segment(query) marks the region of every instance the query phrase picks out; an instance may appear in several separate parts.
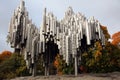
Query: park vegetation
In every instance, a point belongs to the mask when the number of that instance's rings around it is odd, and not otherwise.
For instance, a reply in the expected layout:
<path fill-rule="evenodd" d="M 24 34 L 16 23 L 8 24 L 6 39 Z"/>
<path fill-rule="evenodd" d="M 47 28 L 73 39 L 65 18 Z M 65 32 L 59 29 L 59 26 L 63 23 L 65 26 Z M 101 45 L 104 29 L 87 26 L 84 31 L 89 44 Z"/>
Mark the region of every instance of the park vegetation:
<path fill-rule="evenodd" d="M 105 41 L 105 45 L 103 45 L 105 46 L 101 45 L 100 41 L 96 41 L 94 44 L 94 46 L 89 48 L 87 51 L 83 52 L 81 58 L 82 58 L 81 65 L 79 67 L 79 72 L 82 73 L 105 73 L 117 71 L 120 71 L 120 32 L 118 32 L 114 34 L 113 33 L 112 39 L 113 39 L 111 43 L 109 40 L 111 38 L 109 33 L 107 29 L 107 27 L 101 25 L 101 29 L 102 29 L 106 39 Z M 67 66 L 65 62 L 59 54 L 56 57 L 55 61 L 54 62 L 55 67 L 56 67 L 58 75 L 59 74 L 66 74 L 73 73 L 74 71 L 74 64 L 72 64 L 72 68 L 70 64 L 70 66 Z"/>
<path fill-rule="evenodd" d="M 96 41 L 94 44 L 94 46 L 89 48 L 88 51 L 84 52 L 83 52 L 81 57 L 82 59 L 81 64 L 78 68 L 80 73 L 105 73 L 117 71 L 120 71 L 120 32 L 113 34 L 112 39 L 113 39 L 111 43 L 110 40 L 109 42 L 110 36 L 108 32 L 107 27 L 103 26 L 101 26 L 101 30 L 102 29 L 104 34 L 105 34 L 106 41 L 105 42 L 105 46 L 101 45 L 100 41 Z M 27 69 L 25 61 L 23 57 L 24 56 L 17 53 L 13 53 L 9 51 L 4 51 L 0 53 L 0 80 L 5 79 L 10 79 L 16 77 L 22 76 L 26 76 L 30 75 Z M 71 64 L 68 66 L 63 59 L 63 57 L 58 54 L 57 55 L 53 63 L 54 67 L 56 70 L 57 74 L 61 75 L 66 74 L 74 74 L 74 66 L 75 65 Z M 37 67 L 39 72 L 37 73 L 44 75 L 43 72 L 44 74 L 43 62 L 41 61 L 36 65 L 38 65 Z"/>
<path fill-rule="evenodd" d="M 0 80 L 8 78 L 7 79 L 15 78 L 13 77 L 20 76 L 24 76 L 29 75 L 27 69 L 27 68 L 25 64 L 25 60 L 24 62 L 23 56 L 16 53 L 13 53 L 9 51 L 3 51 L 0 55 Z"/>

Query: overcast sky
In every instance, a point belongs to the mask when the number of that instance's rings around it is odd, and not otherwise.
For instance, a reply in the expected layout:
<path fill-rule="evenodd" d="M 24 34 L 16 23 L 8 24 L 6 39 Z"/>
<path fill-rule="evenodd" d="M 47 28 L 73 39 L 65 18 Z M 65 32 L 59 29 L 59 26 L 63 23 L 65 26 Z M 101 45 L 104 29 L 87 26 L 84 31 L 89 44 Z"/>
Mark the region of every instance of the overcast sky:
<path fill-rule="evenodd" d="M 111 35 L 116 32 L 120 31 L 120 0 L 24 0 L 26 5 L 27 11 L 29 12 L 29 16 L 32 20 L 35 25 L 39 28 L 40 25 L 42 20 L 43 9 L 46 7 L 48 12 L 53 12 L 55 16 L 57 16 L 58 19 L 62 19 L 64 15 L 64 13 L 69 6 L 71 6 L 73 9 L 75 13 L 80 12 L 86 16 L 88 18 L 92 16 L 96 17 L 94 18 L 100 21 L 99 22 L 103 25 L 107 26 L 108 30 Z M 14 9 L 16 9 L 20 2 L 20 0 L 0 0 L 0 52 L 5 51 L 3 50 L 8 50 L 13 51 L 13 49 L 11 49 L 9 44 L 7 45 L 6 41 L 6 37 L 8 33 L 8 28 L 10 20 L 10 19 L 12 16 Z"/>

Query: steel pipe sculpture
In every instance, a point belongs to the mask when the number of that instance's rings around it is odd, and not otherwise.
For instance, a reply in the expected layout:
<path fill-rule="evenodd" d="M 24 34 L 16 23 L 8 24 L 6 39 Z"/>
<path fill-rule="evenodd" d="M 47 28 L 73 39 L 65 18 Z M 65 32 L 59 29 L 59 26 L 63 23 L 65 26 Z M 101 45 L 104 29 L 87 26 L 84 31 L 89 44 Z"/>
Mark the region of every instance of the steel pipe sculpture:
<path fill-rule="evenodd" d="M 67 64 L 68 66 L 70 63 L 74 63 L 75 65 L 75 74 L 76 76 L 78 72 L 77 71 L 78 62 L 81 61 L 81 52 L 82 52 L 86 51 L 89 46 L 93 45 L 94 42 L 98 40 L 102 42 L 100 43 L 103 45 L 105 45 L 105 38 L 103 32 L 100 27 L 100 23 L 92 17 L 90 19 L 86 19 L 86 17 L 80 13 L 75 14 L 70 6 L 67 11 L 65 13 L 65 17 L 60 21 L 58 21 L 56 17 L 51 12 L 49 13 L 46 12 L 46 8 L 45 8 L 43 16 L 43 23 L 40 27 L 40 32 L 39 30 L 32 22 L 29 18 L 28 16 L 28 12 L 26 10 L 25 6 L 25 2 L 22 0 L 21 1 L 20 6 L 15 10 L 10 22 L 8 38 L 8 42 L 10 43 L 11 47 L 15 49 L 15 52 L 17 52 L 24 56 L 25 61 L 28 68 L 34 77 L 36 74 L 36 62 L 38 59 L 39 54 L 43 55 L 44 57 L 45 75 L 49 75 L 49 68 L 50 64 L 54 61 L 55 55 L 56 57 L 57 52 L 59 52 L 59 54 L 63 56 L 63 58 Z M 50 46 L 54 44 L 57 47 L 52 47 Z M 55 49 L 59 48 L 58 49 L 58 50 Z M 51 53 L 53 52 L 54 54 Z M 53 56 L 52 58 L 50 57 Z"/>

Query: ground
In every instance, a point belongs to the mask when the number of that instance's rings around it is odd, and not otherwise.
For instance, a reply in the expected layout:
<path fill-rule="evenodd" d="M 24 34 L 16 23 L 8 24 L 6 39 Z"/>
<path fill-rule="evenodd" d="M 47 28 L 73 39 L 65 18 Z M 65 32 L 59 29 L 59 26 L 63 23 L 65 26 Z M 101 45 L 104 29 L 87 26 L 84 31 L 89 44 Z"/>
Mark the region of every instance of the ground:
<path fill-rule="evenodd" d="M 80 74 L 76 77 L 72 75 L 64 75 L 60 76 L 56 75 L 46 76 L 41 76 L 31 77 L 33 76 L 25 77 L 18 77 L 14 79 L 10 79 L 13 80 L 120 80 L 120 72 L 112 72 L 114 73 L 110 73 L 102 74 L 104 73 L 100 74 Z"/>

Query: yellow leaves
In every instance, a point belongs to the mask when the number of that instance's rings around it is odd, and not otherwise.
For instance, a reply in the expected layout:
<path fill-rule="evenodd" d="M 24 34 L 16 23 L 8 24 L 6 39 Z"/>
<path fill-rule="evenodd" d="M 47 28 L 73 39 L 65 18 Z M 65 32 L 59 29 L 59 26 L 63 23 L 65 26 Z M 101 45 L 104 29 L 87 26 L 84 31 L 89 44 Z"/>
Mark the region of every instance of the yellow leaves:
<path fill-rule="evenodd" d="M 100 42 L 96 42 L 95 44 L 96 50 L 102 51 L 100 50 L 102 50 L 102 46 L 101 46 Z"/>
<path fill-rule="evenodd" d="M 100 51 L 96 51 L 94 55 L 96 61 L 97 60 L 98 61 L 100 56 L 101 56 L 102 53 Z"/>
<path fill-rule="evenodd" d="M 99 61 L 100 56 L 102 55 L 101 50 L 102 52 L 102 44 L 101 46 L 100 42 L 96 42 L 95 45 L 94 57 L 96 61 Z"/>

